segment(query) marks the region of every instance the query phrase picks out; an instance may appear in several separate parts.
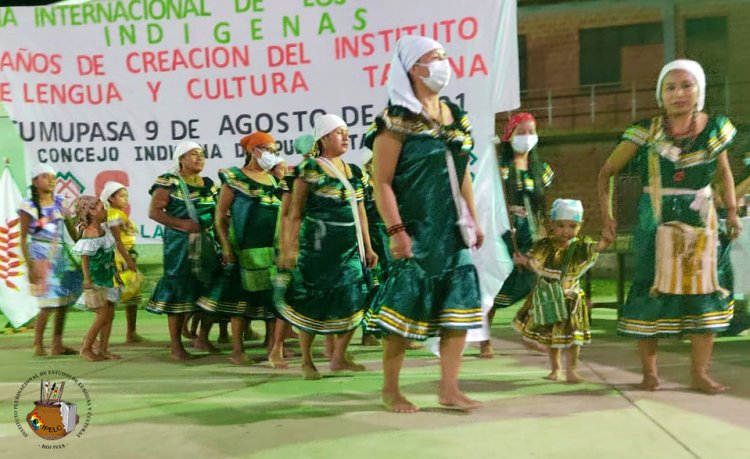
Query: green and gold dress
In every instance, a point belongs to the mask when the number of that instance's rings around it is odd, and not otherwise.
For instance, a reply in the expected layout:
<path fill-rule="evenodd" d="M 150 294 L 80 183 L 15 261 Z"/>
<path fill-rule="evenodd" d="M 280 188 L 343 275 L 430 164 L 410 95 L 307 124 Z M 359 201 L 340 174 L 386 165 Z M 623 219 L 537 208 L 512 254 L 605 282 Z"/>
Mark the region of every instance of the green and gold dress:
<path fill-rule="evenodd" d="M 550 238 L 543 238 L 535 243 L 529 253 L 529 267 L 537 276 L 552 280 L 560 280 L 565 297 L 565 302 L 569 315 L 568 319 L 557 323 L 544 325 L 536 323 L 532 310 L 530 296 L 513 321 L 514 328 L 522 334 L 524 340 L 529 340 L 553 348 L 566 348 L 590 343 L 591 337 L 588 310 L 584 292 L 580 285 L 580 279 L 594 264 L 599 254 L 595 250 L 597 243 L 589 238 L 584 238 L 576 243 L 562 279 L 560 279 L 563 261 L 568 247 L 558 248 Z"/>
<path fill-rule="evenodd" d="M 655 218 L 650 195 L 645 188 L 638 205 L 638 223 L 633 235 L 635 260 L 635 276 L 626 303 L 619 309 L 618 334 L 640 338 L 656 338 L 695 333 L 716 333 L 726 329 L 732 317 L 733 302 L 730 296 L 720 292 L 692 295 L 652 294 L 651 290 L 655 275 L 656 232 L 658 224 Z M 729 147 L 737 131 L 725 116 L 710 116 L 705 128 L 693 141 L 680 146 L 682 151 L 674 161 L 662 155 L 658 156 L 662 189 L 687 190 L 691 193 L 677 194 L 673 191 L 666 190 L 662 198 L 662 222 L 678 221 L 700 228 L 706 226 L 699 212 L 691 207 L 697 192 L 711 185 L 717 170 L 717 157 Z M 620 141 L 629 141 L 639 147 L 635 158 L 644 188 L 649 184 L 649 173 L 648 160 L 653 134 L 651 130 L 652 123 L 659 123 L 654 126 L 657 138 L 662 138 L 661 117 L 656 117 L 635 124 L 625 131 Z M 709 212 L 716 212 L 711 204 Z"/>
<path fill-rule="evenodd" d="M 401 218 L 412 241 L 413 258 L 393 260 L 387 250 L 388 277 L 381 285 L 372 304 L 372 322 L 386 333 L 395 333 L 410 339 L 420 340 L 439 335 L 441 329 L 468 329 L 482 327 L 482 314 L 478 275 L 467 246 L 463 241 L 456 223 L 458 219 L 450 185 L 445 155 L 447 148 L 453 156 L 459 181 L 463 180 L 473 146 L 468 118 L 457 105 L 445 101 L 451 109 L 455 122 L 436 132 L 421 115 L 416 115 L 399 106 L 390 106 L 378 116 L 366 134 L 365 145 L 372 150 L 375 137 L 385 131 L 390 131 L 401 137 L 403 145 L 399 157 L 392 183 Z"/>
<path fill-rule="evenodd" d="M 272 281 L 276 274 L 276 238 L 281 201 L 278 196 L 278 186 L 274 180 L 272 184 L 259 183 L 244 174 L 239 167 L 219 170 L 219 176 L 223 184 L 231 188 L 234 194 L 230 209 L 229 239 L 238 263 L 224 267 L 223 274 L 219 277 L 209 293 L 199 299 L 198 305 L 207 311 L 234 316 L 243 316 L 253 320 L 269 320 L 274 318 L 273 295 Z"/>
<path fill-rule="evenodd" d="M 196 279 L 192 273 L 188 257 L 188 234 L 165 225 L 163 239 L 163 276 L 157 284 L 146 308 L 150 312 L 160 314 L 164 313 L 171 314 L 194 312 L 197 308 L 195 302 L 203 292 L 203 283 Z M 213 228 L 213 220 L 219 189 L 209 177 L 203 177 L 204 187 L 187 185 L 190 194 L 188 198 L 193 202 L 202 230 Z M 182 219 L 189 218 L 178 176 L 172 173 L 167 173 L 158 177 L 148 192 L 152 195 L 157 188 L 166 188 L 169 192 L 170 200 L 164 211 L 171 216 Z"/>
<path fill-rule="evenodd" d="M 299 237 L 299 254 L 295 268 L 291 271 L 291 280 L 285 292 L 276 298 L 277 312 L 294 326 L 311 333 L 332 334 L 345 332 L 356 328 L 362 321 L 365 313 L 368 288 L 359 254 L 355 224 L 349 201 L 349 193 L 337 178 L 328 176 L 313 157 L 298 165 L 298 178 L 307 184 L 308 192 Z M 363 173 L 357 166 L 349 164 L 353 175 L 349 179 L 359 203 L 364 199 Z"/>
<path fill-rule="evenodd" d="M 536 220 L 538 215 L 542 210 L 535 207 L 532 197 L 535 187 L 535 181 L 528 170 L 519 170 L 505 166 L 501 166 L 500 173 L 507 186 L 509 196 L 506 201 L 510 216 L 513 220 L 513 227 L 516 231 L 515 237 L 518 250 L 523 254 L 527 253 L 533 245 L 536 234 L 532 234 L 532 227 L 538 228 L 543 223 Z M 536 277 L 534 273 L 522 267 L 514 266 L 513 270 L 494 299 L 494 308 L 506 308 L 511 306 L 528 295 L 536 281 Z M 555 174 L 546 162 L 541 162 L 541 180 L 545 189 L 550 187 Z M 503 235 L 503 240 L 511 256 L 514 248 L 511 232 L 507 231 Z M 510 177 L 512 169 L 514 177 Z"/>

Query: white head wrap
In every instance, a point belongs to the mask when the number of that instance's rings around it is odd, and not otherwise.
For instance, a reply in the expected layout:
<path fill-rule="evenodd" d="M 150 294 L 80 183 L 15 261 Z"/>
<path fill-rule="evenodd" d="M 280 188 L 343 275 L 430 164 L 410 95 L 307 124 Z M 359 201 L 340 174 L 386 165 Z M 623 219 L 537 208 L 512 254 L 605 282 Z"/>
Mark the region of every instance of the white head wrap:
<path fill-rule="evenodd" d="M 696 61 L 685 59 L 679 59 L 668 63 L 661 69 L 656 88 L 656 100 L 659 107 L 663 107 L 662 94 L 661 95 L 663 81 L 667 74 L 673 70 L 683 70 L 688 72 L 695 78 L 698 87 L 697 110 L 700 111 L 704 109 L 706 83 L 706 79 L 704 71 L 700 64 Z"/>
<path fill-rule="evenodd" d="M 551 211 L 551 220 L 571 220 L 579 223 L 582 222 L 583 214 L 583 206 L 581 200 L 567 199 L 556 199 L 553 203 Z"/>
<path fill-rule="evenodd" d="M 314 133 L 315 141 L 321 140 L 319 139 L 340 127 L 347 127 L 347 125 L 342 118 L 334 114 L 326 114 L 317 118 L 315 122 L 314 129 L 315 135 Z"/>
<path fill-rule="evenodd" d="M 387 82 L 387 90 L 391 104 L 401 106 L 416 114 L 421 113 L 423 109 L 421 103 L 414 94 L 408 72 L 423 55 L 435 49 L 445 49 L 440 43 L 430 38 L 419 36 L 404 36 L 397 42 L 392 59 Z"/>
<path fill-rule="evenodd" d="M 184 154 L 196 148 L 202 151 L 204 151 L 203 147 L 199 144 L 193 141 L 183 141 L 177 145 L 174 152 L 175 170 L 178 171 L 180 170 L 180 164 L 179 160 Z"/>
<path fill-rule="evenodd" d="M 32 180 L 38 176 L 42 174 L 49 174 L 56 175 L 56 170 L 49 165 L 44 163 L 40 163 L 36 165 L 31 169 L 31 178 Z"/>
<path fill-rule="evenodd" d="M 127 188 L 122 184 L 118 182 L 114 181 L 109 181 L 105 183 L 99 198 L 104 204 L 106 208 L 110 208 L 109 198 L 116 193 L 121 189 Z"/>

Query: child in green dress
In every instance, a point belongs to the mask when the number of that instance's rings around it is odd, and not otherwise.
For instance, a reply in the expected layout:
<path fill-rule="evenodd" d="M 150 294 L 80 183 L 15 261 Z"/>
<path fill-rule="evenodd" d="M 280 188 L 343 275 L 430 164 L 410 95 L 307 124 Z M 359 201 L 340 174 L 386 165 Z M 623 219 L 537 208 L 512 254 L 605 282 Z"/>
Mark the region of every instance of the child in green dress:
<path fill-rule="evenodd" d="M 514 327 L 522 334 L 525 341 L 530 341 L 548 349 L 552 372 L 545 378 L 554 381 L 560 379 L 561 365 L 561 350 L 566 349 L 566 382 L 579 384 L 582 380 L 576 370 L 581 345 L 590 343 L 590 328 L 588 312 L 584 293 L 580 285 L 580 279 L 594 265 L 599 253 L 609 245 L 603 241 L 596 242 L 587 237 L 578 239 L 583 217 L 583 209 L 581 201 L 568 199 L 556 199 L 551 210 L 550 236 L 537 241 L 522 262 L 539 277 L 526 302 L 513 321 Z"/>
<path fill-rule="evenodd" d="M 107 224 L 107 212 L 102 201 L 94 196 L 80 196 L 75 202 L 78 232 L 81 236 L 72 250 L 81 257 L 84 281 L 83 282 L 85 301 L 87 308 L 95 312 L 96 316 L 84 339 L 80 354 L 86 361 L 98 361 L 112 359 L 120 359 L 120 356 L 109 352 L 108 348 L 114 315 L 114 307 L 120 296 L 119 288 L 115 284 L 115 251 L 118 246 Z M 98 353 L 93 351 L 93 344 L 98 335 L 100 339 Z"/>

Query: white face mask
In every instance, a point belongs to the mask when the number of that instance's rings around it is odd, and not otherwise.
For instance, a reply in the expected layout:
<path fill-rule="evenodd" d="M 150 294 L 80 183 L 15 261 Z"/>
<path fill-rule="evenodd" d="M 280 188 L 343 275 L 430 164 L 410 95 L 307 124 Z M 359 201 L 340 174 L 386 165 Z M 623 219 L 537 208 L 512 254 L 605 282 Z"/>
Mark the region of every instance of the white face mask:
<path fill-rule="evenodd" d="M 538 135 L 534 134 L 529 134 L 527 135 L 514 135 L 511 139 L 511 145 L 514 151 L 520 153 L 527 153 L 537 145 L 538 141 Z"/>
<path fill-rule="evenodd" d="M 256 158 L 258 165 L 264 170 L 269 170 L 277 164 L 276 156 L 269 152 L 261 149 L 257 149 L 262 153 L 260 157 Z"/>
<path fill-rule="evenodd" d="M 426 86 L 436 93 L 438 93 L 448 85 L 451 77 L 451 68 L 447 59 L 435 60 L 427 64 L 416 63 L 419 65 L 428 67 L 430 74 L 426 77 L 420 77 Z"/>

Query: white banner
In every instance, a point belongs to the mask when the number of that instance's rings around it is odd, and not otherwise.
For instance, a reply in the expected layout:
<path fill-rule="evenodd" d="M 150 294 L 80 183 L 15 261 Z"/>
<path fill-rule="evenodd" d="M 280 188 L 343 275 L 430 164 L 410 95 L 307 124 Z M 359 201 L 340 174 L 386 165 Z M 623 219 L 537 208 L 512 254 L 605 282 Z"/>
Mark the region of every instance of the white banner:
<path fill-rule="evenodd" d="M 0 310 L 14 327 L 19 327 L 37 315 L 39 309 L 36 298 L 29 294 L 29 286 L 26 265 L 23 260 L 20 244 L 20 219 L 17 213 L 17 209 L 22 201 L 21 195 L 10 173 L 9 167 L 5 167 L 0 178 Z"/>
<path fill-rule="evenodd" d="M 492 142 L 495 113 L 519 107 L 516 0 L 467 0 L 463 2 L 427 0 L 118 0 L 29 8 L 0 8 L 0 99 L 17 125 L 25 147 L 29 165 L 45 161 L 61 174 L 57 190 L 69 196 L 98 193 L 106 180 L 118 180 L 129 187 L 133 220 L 140 226 L 139 244 L 159 240 L 163 229 L 147 218 L 150 187 L 156 176 L 172 167 L 172 149 L 180 140 L 193 139 L 205 145 L 208 159 L 204 174 L 215 178 L 217 169 L 243 163 L 239 139 L 249 132 L 263 129 L 276 137 L 285 155 L 293 155 L 292 142 L 299 134 L 312 131 L 314 118 L 325 112 L 340 114 L 348 123 L 351 135 L 349 161 L 360 162 L 364 132 L 387 102 L 385 83 L 393 47 L 401 35 L 416 34 L 433 37 L 446 47 L 454 77 L 445 94 L 465 108 L 475 128 L 476 158 L 472 165 L 478 204 L 490 244 L 477 255 L 486 296 L 493 295 L 508 272 L 507 257 L 499 235 L 507 226 Z M 297 164 L 300 159 L 288 156 L 288 164 Z"/>

